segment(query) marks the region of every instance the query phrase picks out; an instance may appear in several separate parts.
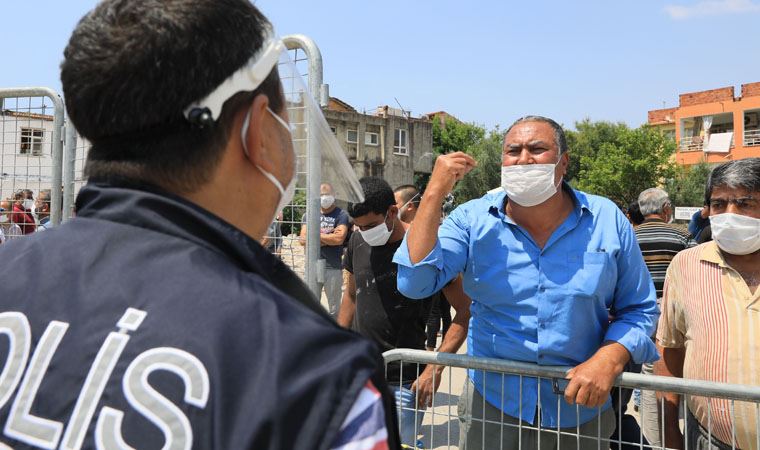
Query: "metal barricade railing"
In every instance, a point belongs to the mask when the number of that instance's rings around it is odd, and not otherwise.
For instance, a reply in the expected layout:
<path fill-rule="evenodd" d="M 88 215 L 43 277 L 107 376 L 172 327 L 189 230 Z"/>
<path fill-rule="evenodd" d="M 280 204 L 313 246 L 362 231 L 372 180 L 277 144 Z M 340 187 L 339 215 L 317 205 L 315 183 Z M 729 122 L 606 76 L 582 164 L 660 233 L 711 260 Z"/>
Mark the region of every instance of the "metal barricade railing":
<path fill-rule="evenodd" d="M 567 404 L 562 394 L 567 382 L 565 376 L 570 367 L 547 366 L 489 358 L 397 348 L 385 353 L 386 375 L 396 397 L 402 443 L 427 449 L 526 449 L 541 448 L 574 449 L 578 448 L 619 449 L 668 449 L 661 440 L 666 425 L 662 412 L 665 407 L 665 400 L 654 395 L 662 392 L 680 394 L 678 427 L 683 434 L 683 448 L 708 448 L 702 440 L 716 442 L 711 448 L 760 448 L 760 386 L 747 386 L 625 372 L 617 378 L 613 389 L 611 413 L 600 408 L 596 417 L 589 422 L 573 427 L 548 426 L 543 423 L 541 409 L 528 412 L 527 417 L 534 417 L 534 422 L 516 420 L 501 411 L 509 408 L 483 401 L 480 393 L 474 393 L 468 372 L 496 374 L 501 383 L 482 390 L 499 391 L 503 402 L 505 392 L 518 404 L 518 416 L 525 418 L 522 407 L 530 393 L 522 389 L 528 380 L 538 380 L 537 386 L 550 386 L 554 397 L 547 401 L 545 389 L 538 388 L 532 394 L 538 397 L 536 405 L 551 405 L 551 412 L 560 415 L 560 409 L 575 408 L 576 421 L 581 409 Z M 429 364 L 444 367 L 439 379 L 440 386 L 429 407 L 418 408 L 408 384 Z M 650 401 L 637 407 L 629 400 L 634 389 L 649 395 Z M 513 377 L 517 377 L 519 392 L 505 390 Z M 691 411 L 693 404 L 697 404 L 699 421 Z"/>
<path fill-rule="evenodd" d="M 8 222 L 1 224 L 5 236 L 15 237 L 20 229 L 23 234 L 30 234 L 38 229 L 41 220 L 54 226 L 60 223 L 62 215 L 62 182 L 63 134 L 64 109 L 63 102 L 56 92 L 48 88 L 2 88 L 0 92 L 0 198 L 5 206 L 9 204 Z M 49 193 L 49 215 L 41 211 L 37 214 L 35 201 L 41 192 Z M 24 206 L 23 199 L 31 202 Z M 14 202 L 17 208 L 13 212 Z M 18 227 L 12 227 L 14 221 Z"/>

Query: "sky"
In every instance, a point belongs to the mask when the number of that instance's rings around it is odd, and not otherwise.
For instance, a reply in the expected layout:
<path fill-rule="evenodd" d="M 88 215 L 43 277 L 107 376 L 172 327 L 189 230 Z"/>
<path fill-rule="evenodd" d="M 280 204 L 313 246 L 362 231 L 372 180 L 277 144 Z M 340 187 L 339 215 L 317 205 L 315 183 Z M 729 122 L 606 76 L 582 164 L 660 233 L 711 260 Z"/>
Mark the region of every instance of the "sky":
<path fill-rule="evenodd" d="M 503 126 L 526 114 L 540 114 L 554 118 L 568 127 L 582 119 L 620 121 L 634 127 L 646 122 L 647 110 L 677 106 L 678 94 L 727 86 L 739 85 L 760 80 L 760 0 L 649 0 L 623 1 L 596 0 L 515 2 L 511 1 L 390 0 L 382 1 L 333 0 L 256 0 L 255 5 L 272 21 L 279 35 L 299 33 L 311 37 L 322 50 L 325 80 L 332 94 L 360 110 L 370 111 L 380 105 L 401 106 L 415 115 L 444 110 L 465 121 L 490 127 Z M 59 69 L 64 47 L 79 18 L 97 3 L 93 0 L 0 0 L 0 87 L 47 86 L 60 92 Z"/>

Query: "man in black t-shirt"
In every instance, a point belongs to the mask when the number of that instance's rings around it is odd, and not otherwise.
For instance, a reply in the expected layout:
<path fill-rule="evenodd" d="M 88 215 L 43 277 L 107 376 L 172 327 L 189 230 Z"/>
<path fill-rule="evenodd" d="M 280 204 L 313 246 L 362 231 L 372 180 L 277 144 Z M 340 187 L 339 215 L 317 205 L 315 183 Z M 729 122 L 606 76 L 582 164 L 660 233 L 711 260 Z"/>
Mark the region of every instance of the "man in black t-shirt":
<path fill-rule="evenodd" d="M 320 284 L 318 290 L 321 294 L 323 288 L 328 301 L 329 313 L 333 318 L 337 318 L 338 310 L 341 302 L 342 276 L 341 261 L 343 253 L 343 246 L 348 232 L 349 218 L 347 213 L 335 205 L 334 188 L 328 183 L 323 183 L 320 188 L 321 215 L 320 220 L 320 259 L 325 259 L 325 267 L 324 282 Z M 307 233 L 306 216 L 301 219 L 303 224 L 300 235 L 300 244 L 305 246 Z"/>
<path fill-rule="evenodd" d="M 396 289 L 397 265 L 392 262 L 393 255 L 401 244 L 405 233 L 405 228 L 399 217 L 393 191 L 386 181 L 376 177 L 364 177 L 360 181 L 366 199 L 363 203 L 349 204 L 348 211 L 359 231 L 351 236 L 343 266 L 349 273 L 337 323 L 345 327 L 352 327 L 361 334 L 374 340 L 383 351 L 399 348 L 424 349 L 426 336 L 425 331 L 426 319 L 430 309 L 430 299 L 414 300 L 404 296 Z M 416 411 L 416 397 L 411 387 L 425 367 L 414 364 L 397 364 L 388 365 L 387 378 L 396 395 L 402 444 L 414 446 L 424 413 Z"/>

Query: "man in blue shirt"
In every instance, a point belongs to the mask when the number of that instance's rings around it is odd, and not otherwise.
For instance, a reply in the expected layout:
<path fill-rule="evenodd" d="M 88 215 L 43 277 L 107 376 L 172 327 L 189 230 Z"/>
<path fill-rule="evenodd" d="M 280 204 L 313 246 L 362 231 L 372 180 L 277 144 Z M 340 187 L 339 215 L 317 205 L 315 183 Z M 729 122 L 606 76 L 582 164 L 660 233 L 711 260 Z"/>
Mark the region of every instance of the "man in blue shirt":
<path fill-rule="evenodd" d="M 550 365 L 572 366 L 563 399 L 553 391 L 552 381 L 471 371 L 460 402 L 460 448 L 533 448 L 540 438 L 540 448 L 597 448 L 597 436 L 607 439 L 614 429 L 614 415 L 610 409 L 610 389 L 629 359 L 640 364 L 658 359 L 650 338 L 658 314 L 654 288 L 628 220 L 610 200 L 576 191 L 562 181 L 568 166 L 567 144 L 562 128 L 553 120 L 535 115 L 517 120 L 505 134 L 502 167 L 502 191 L 468 202 L 456 209 L 439 228 L 440 209 L 445 196 L 477 163 L 468 155 L 458 152 L 439 157 L 414 222 L 394 259 L 399 266 L 398 289 L 409 298 L 427 297 L 459 273 L 463 273 L 465 291 L 472 299 L 472 318 L 468 335 L 468 354 Z M 524 424 L 553 430 L 541 433 L 500 424 L 518 424 Z M 568 428 L 567 432 L 593 438 L 557 437 L 558 428 Z"/>

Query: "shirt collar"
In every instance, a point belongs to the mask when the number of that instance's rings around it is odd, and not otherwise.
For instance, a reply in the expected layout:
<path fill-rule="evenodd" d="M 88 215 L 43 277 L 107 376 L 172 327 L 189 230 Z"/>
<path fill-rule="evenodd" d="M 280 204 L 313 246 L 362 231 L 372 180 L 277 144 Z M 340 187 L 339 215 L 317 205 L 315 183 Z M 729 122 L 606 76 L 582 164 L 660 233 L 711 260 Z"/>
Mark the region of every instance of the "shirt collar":
<path fill-rule="evenodd" d="M 700 254 L 700 260 L 703 261 L 717 264 L 720 267 L 728 267 L 728 266 L 715 241 L 711 241 L 703 245 Z"/>
<path fill-rule="evenodd" d="M 575 213 L 579 216 L 585 211 L 591 214 L 591 210 L 589 200 L 585 193 L 573 189 L 564 179 L 562 182 L 562 189 L 568 193 L 569 193 L 573 201 Z M 487 202 L 488 210 L 491 213 L 500 216 L 505 216 L 504 212 L 504 208 L 506 204 L 507 196 L 505 191 L 503 190 L 491 195 Z M 507 220 L 512 220 L 507 217 Z"/>

